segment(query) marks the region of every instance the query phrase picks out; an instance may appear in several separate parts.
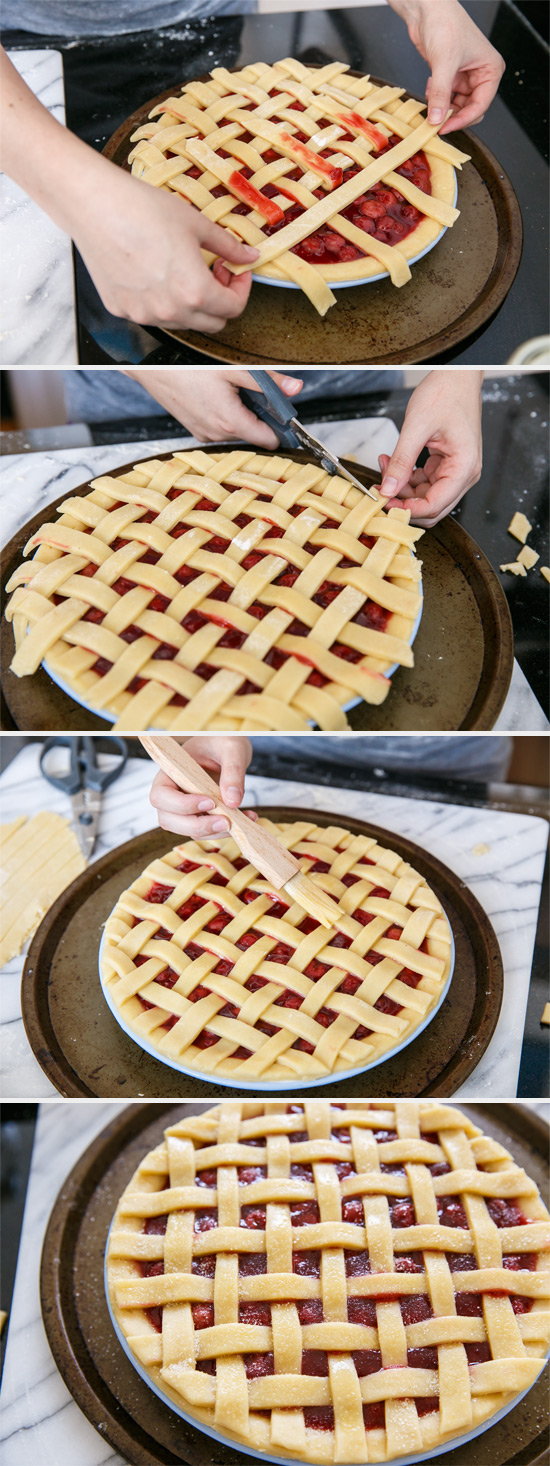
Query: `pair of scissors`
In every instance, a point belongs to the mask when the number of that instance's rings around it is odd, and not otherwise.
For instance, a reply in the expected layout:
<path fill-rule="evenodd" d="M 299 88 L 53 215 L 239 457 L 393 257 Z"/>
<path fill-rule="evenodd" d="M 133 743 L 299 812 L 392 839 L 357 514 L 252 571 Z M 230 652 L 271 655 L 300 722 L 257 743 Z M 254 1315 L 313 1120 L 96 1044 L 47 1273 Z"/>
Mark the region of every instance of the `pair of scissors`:
<path fill-rule="evenodd" d="M 127 745 L 124 739 L 114 736 L 105 737 L 73 736 L 48 737 L 44 743 L 40 756 L 40 769 L 45 778 L 55 787 L 71 797 L 75 832 L 86 861 L 90 858 L 96 841 L 103 791 L 122 774 L 128 755 Z M 51 752 L 60 749 L 69 749 L 69 768 L 61 773 L 54 771 L 52 765 L 60 763 Z M 101 751 L 118 755 L 115 765 L 101 769 L 97 760 L 101 744 L 105 745 Z"/>
<path fill-rule="evenodd" d="M 308 450 L 327 473 L 343 477 L 363 493 L 377 501 L 377 495 L 351 474 L 338 458 L 334 455 L 305 428 L 296 415 L 294 404 L 283 394 L 268 372 L 252 370 L 251 374 L 261 390 L 264 399 L 259 398 L 257 392 L 240 389 L 240 396 L 245 403 L 255 414 L 270 425 L 278 436 L 280 443 L 288 448 L 300 448 Z"/>

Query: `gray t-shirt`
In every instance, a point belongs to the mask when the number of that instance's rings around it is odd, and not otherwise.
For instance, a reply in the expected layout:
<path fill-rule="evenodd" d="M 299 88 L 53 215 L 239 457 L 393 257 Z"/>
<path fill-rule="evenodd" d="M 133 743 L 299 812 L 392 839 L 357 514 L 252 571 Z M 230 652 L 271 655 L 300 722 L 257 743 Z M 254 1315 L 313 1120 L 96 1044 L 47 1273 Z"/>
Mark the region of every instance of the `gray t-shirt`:
<path fill-rule="evenodd" d="M 165 410 L 140 384 L 128 378 L 122 372 L 77 370 L 63 372 L 67 413 L 69 422 L 97 422 L 145 416 L 165 416 Z M 392 371 L 332 370 L 309 370 L 301 372 L 297 369 L 293 374 L 304 379 L 304 386 L 296 402 L 315 399 L 323 396 L 340 397 L 386 390 L 400 383 L 401 373 Z"/>
<path fill-rule="evenodd" d="M 276 759 L 288 760 L 288 777 L 292 778 L 292 764 L 300 761 L 314 762 L 320 757 L 342 766 L 341 787 L 346 785 L 345 767 L 350 763 L 361 764 L 380 777 L 380 792 L 384 793 L 384 776 L 389 773 L 397 778 L 411 774 L 483 782 L 505 779 L 513 749 L 513 739 L 500 735 L 421 736 L 417 737 L 394 735 L 332 735 L 321 737 L 317 734 L 293 736 L 278 734 L 272 743 Z M 268 753 L 269 738 L 251 738 L 259 755 Z"/>
<path fill-rule="evenodd" d="M 42 0 L 2 0 L 2 24 L 5 29 L 18 29 L 43 35 L 81 37 L 129 33 L 144 30 L 158 30 L 178 25 L 187 20 L 212 16 L 248 13 L 256 9 L 256 0 L 153 0 L 116 0 L 95 0 L 92 5 L 86 0 Z"/>

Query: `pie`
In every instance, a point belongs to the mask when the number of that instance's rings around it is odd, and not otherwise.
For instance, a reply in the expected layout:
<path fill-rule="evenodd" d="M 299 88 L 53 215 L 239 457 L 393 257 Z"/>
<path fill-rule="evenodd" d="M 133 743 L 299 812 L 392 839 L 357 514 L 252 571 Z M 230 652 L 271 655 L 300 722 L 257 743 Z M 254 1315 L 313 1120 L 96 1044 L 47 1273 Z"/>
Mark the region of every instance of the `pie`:
<path fill-rule="evenodd" d="M 231 836 L 185 842 L 152 863 L 121 897 L 106 924 L 101 961 L 103 982 L 118 1013 L 138 1041 L 145 1040 L 169 1063 L 219 1078 L 236 1077 L 245 1086 L 267 1081 L 308 1082 L 373 1064 L 407 1041 L 439 1003 L 451 970 L 452 932 L 440 902 L 423 877 L 394 852 L 367 835 L 354 835 L 340 827 L 319 827 L 307 820 L 278 825 L 266 819 L 261 822 L 298 858 L 304 871 L 342 906 L 346 916 L 327 931 L 283 890 L 275 891 L 242 856 Z"/>
<path fill-rule="evenodd" d="M 133 174 L 154 186 L 170 189 L 260 252 L 253 274 L 267 279 L 292 283 L 300 287 L 322 316 L 336 300 L 329 284 L 364 280 L 387 273 L 396 287 L 412 278 L 408 261 L 430 246 L 457 219 L 455 170 L 470 158 L 438 135 L 424 117 L 425 105 L 406 95 L 401 87 L 375 84 L 366 76 L 355 76 L 339 61 L 315 69 L 290 58 L 271 66 L 261 62 L 233 72 L 215 67 L 207 80 L 186 83 L 180 94 L 161 101 L 132 136 L 134 146 L 128 158 Z"/>
<path fill-rule="evenodd" d="M 501 1144 L 485 1134 L 453 1105 L 390 1101 L 334 1103 L 316 1100 L 302 1104 L 226 1102 L 167 1128 L 163 1141 L 142 1160 L 117 1205 L 107 1250 L 107 1287 L 111 1312 L 131 1359 L 166 1399 L 193 1420 L 256 1452 L 320 1463 L 383 1462 L 459 1442 L 534 1384 L 549 1342 L 550 1218 L 535 1184 Z"/>
<path fill-rule="evenodd" d="M 16 650 L 11 669 L 19 677 L 34 673 L 41 664 L 94 712 L 115 720 L 117 730 L 128 732 L 157 728 L 177 731 L 307 731 L 310 726 L 339 731 L 349 728 L 344 708 L 356 699 L 379 705 L 390 691 L 389 669 L 413 665 L 411 642 L 421 607 L 421 578 L 414 547 L 423 530 L 410 527 L 408 510 L 386 507 L 315 464 L 239 447 L 225 452 L 189 450 L 93 480 L 88 494 L 65 499 L 55 523 L 44 523 L 32 536 L 23 552 L 34 557 L 15 571 L 8 584 L 7 618 L 13 622 Z"/>

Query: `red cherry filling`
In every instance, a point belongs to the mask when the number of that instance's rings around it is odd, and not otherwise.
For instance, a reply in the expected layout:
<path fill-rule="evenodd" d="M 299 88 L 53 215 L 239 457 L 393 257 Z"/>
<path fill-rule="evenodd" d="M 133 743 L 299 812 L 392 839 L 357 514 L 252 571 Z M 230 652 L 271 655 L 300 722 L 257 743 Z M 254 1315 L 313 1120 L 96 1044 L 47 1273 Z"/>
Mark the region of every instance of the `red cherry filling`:
<path fill-rule="evenodd" d="M 252 1379 L 268 1376 L 274 1374 L 274 1358 L 273 1353 L 266 1352 L 262 1354 L 256 1354 L 250 1353 L 244 1355 L 246 1377 Z"/>
<path fill-rule="evenodd" d="M 314 1225 L 320 1222 L 320 1214 L 318 1204 L 312 1200 L 311 1201 L 290 1203 L 290 1212 L 291 1222 L 293 1227 L 300 1227 L 308 1225 Z"/>
<path fill-rule="evenodd" d="M 345 1257 L 345 1271 L 347 1277 L 363 1276 L 370 1273 L 370 1267 L 368 1251 L 354 1252 L 346 1250 Z"/>
<path fill-rule="evenodd" d="M 381 242 L 394 246 L 402 241 L 416 229 L 424 217 L 421 211 L 404 199 L 397 189 L 379 182 L 340 212 L 363 233 L 372 235 Z M 330 224 L 325 224 L 293 247 L 292 251 L 304 259 L 319 265 L 332 265 L 360 260 L 365 252 L 359 246 L 349 241 Z M 421 151 L 395 171 L 411 181 L 424 193 L 431 194 L 431 174 L 426 156 Z M 264 232 L 269 236 L 304 214 L 304 208 L 294 200 L 281 221 L 268 224 Z M 374 155 L 381 156 L 400 141 L 396 136 L 392 136 L 380 146 L 383 134 L 372 128 L 372 141 L 378 144 Z M 264 194 L 284 193 L 292 199 L 292 174 L 286 177 L 284 184 L 264 188 Z M 345 170 L 345 181 L 349 180 L 359 172 L 359 165 L 353 165 Z M 314 191 L 319 198 L 324 197 L 324 190 L 320 187 Z M 360 132 L 364 132 L 369 126 L 362 118 Z"/>
<path fill-rule="evenodd" d="M 303 1413 L 306 1427 L 317 1430 L 332 1431 L 334 1428 L 334 1412 L 332 1407 L 326 1406 L 310 1406 L 304 1408 Z"/>
<path fill-rule="evenodd" d="M 193 1320 L 195 1329 L 200 1330 L 214 1326 L 215 1319 L 214 1312 L 214 1305 L 210 1302 L 198 1302 L 191 1305 Z"/>
<path fill-rule="evenodd" d="M 302 1364 L 301 1371 L 303 1375 L 319 1377 L 328 1377 L 328 1357 L 325 1351 L 319 1350 L 304 1350 L 302 1353 Z"/>
<path fill-rule="evenodd" d="M 146 902 L 152 904 L 162 904 L 168 900 L 172 893 L 173 888 L 159 883 L 154 883 L 145 897 Z"/>
<path fill-rule="evenodd" d="M 461 1202 L 449 1197 L 437 1198 L 437 1204 L 438 1218 L 441 1225 L 452 1228 L 468 1229 L 468 1222 L 464 1208 Z"/>
<path fill-rule="evenodd" d="M 246 1253 L 239 1255 L 239 1272 L 240 1276 L 253 1276 L 266 1274 L 267 1270 L 267 1259 L 265 1254 L 261 1253 Z"/>
<path fill-rule="evenodd" d="M 242 1324 L 262 1326 L 271 1326 L 271 1304 L 264 1302 L 239 1303 L 239 1322 Z"/>
<path fill-rule="evenodd" d="M 251 1165 L 247 1166 L 239 1166 L 237 1170 L 239 1185 L 247 1185 L 252 1183 L 267 1176 L 267 1167 L 260 1165 Z"/>
<path fill-rule="evenodd" d="M 320 1299 L 310 1299 L 308 1300 L 297 1300 L 296 1305 L 299 1319 L 302 1326 L 322 1322 L 324 1318 L 322 1300 Z"/>
<path fill-rule="evenodd" d="M 321 1255 L 320 1251 L 305 1251 L 293 1252 L 292 1257 L 292 1261 L 293 1273 L 302 1276 L 307 1276 L 316 1278 L 320 1278 L 321 1270 Z"/>
<path fill-rule="evenodd" d="M 348 1297 L 347 1305 L 348 1319 L 350 1323 L 358 1324 L 371 1327 L 376 1327 L 376 1298 Z"/>
<path fill-rule="evenodd" d="M 209 1209 L 197 1209 L 195 1213 L 194 1228 L 195 1232 L 202 1232 L 217 1228 L 218 1224 L 218 1211 L 216 1207 Z"/>
<path fill-rule="evenodd" d="M 528 1220 L 518 1206 L 516 1202 L 497 1198 L 493 1198 L 487 1200 L 487 1208 L 493 1221 L 498 1228 L 505 1228 L 526 1225 Z"/>

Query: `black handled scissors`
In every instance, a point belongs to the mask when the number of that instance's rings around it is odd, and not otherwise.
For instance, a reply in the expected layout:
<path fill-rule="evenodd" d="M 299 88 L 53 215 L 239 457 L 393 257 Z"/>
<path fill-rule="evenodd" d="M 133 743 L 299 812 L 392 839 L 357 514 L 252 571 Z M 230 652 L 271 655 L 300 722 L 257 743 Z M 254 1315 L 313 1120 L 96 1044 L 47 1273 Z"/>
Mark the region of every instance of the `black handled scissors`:
<path fill-rule="evenodd" d="M 48 737 L 44 743 L 40 756 L 40 766 L 42 774 L 53 786 L 70 796 L 73 812 L 74 828 L 85 858 L 90 858 L 96 841 L 103 791 L 121 775 L 127 762 L 128 750 L 125 740 L 116 736 L 103 737 L 73 736 Z M 69 749 L 69 767 L 62 772 L 54 772 L 52 768 L 52 750 Z M 100 768 L 97 755 L 100 751 L 119 755 L 114 766 Z"/>
<path fill-rule="evenodd" d="M 338 475 L 346 479 L 363 493 L 377 501 L 377 495 L 352 475 L 342 462 L 317 440 L 303 425 L 297 417 L 294 404 L 282 392 L 267 371 L 252 371 L 251 375 L 260 387 L 263 397 L 259 398 L 258 393 L 242 388 L 239 393 L 245 403 L 256 415 L 269 424 L 276 433 L 282 446 L 289 448 L 301 448 L 309 451 L 325 471 L 332 475 Z"/>

